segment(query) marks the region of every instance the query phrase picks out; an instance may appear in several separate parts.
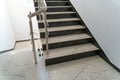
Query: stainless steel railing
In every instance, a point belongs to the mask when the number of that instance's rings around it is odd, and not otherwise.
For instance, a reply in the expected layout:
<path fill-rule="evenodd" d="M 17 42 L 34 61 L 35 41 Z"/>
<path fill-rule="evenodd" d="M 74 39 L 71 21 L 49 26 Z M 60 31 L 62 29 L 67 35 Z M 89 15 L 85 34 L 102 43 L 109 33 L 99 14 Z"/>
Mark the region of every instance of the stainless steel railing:
<path fill-rule="evenodd" d="M 45 31 L 46 47 L 46 53 L 49 54 L 49 49 L 48 42 L 49 36 L 48 38 L 49 33 L 47 27 L 48 25 L 46 15 L 47 6 L 45 0 L 37 0 L 38 2 L 38 11 L 32 13 L 30 12 L 28 16 L 29 18 L 30 29 L 31 39 L 33 52 L 35 61 L 35 64 L 37 64 L 36 51 L 34 37 L 34 33 L 32 23 L 32 17 L 34 17 L 38 15 L 39 15 L 39 19 L 42 20 L 43 20 Z M 41 50 L 41 49 L 40 48 L 40 50 Z"/>
<path fill-rule="evenodd" d="M 46 46 L 46 52 L 48 56 L 49 54 L 49 49 L 48 42 L 49 36 L 48 38 L 49 33 L 47 27 L 48 26 L 50 25 L 48 24 L 46 15 L 47 5 L 45 0 L 37 0 L 38 4 L 38 10 L 41 9 L 45 9 L 45 10 L 40 16 L 39 14 L 39 19 L 43 20 L 41 19 L 45 20 L 43 21 L 44 23 L 45 32 Z M 41 15 L 42 15 L 42 16 L 41 17 Z"/>

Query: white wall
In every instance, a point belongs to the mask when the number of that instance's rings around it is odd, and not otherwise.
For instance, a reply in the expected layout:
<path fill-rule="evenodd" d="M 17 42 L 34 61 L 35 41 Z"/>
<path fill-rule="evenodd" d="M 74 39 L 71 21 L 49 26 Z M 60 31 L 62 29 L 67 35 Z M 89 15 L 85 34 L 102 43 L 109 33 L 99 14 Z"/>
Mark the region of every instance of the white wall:
<path fill-rule="evenodd" d="M 5 0 L 0 0 L 0 52 L 6 50 L 8 50 L 14 47 L 15 41 L 13 32 L 10 19 L 9 17 L 8 10 L 6 6 L 6 4 Z"/>
<path fill-rule="evenodd" d="M 30 34 L 29 25 L 29 21 L 27 16 L 31 10 L 33 12 L 34 11 L 34 7 L 33 0 L 7 0 L 7 5 L 9 6 L 9 10 L 10 16 L 14 30 L 16 42 L 17 41 L 30 39 L 30 35 L 28 34 Z M 33 18 L 33 24 L 35 33 L 37 31 L 38 33 L 38 28 L 36 18 Z"/>
<path fill-rule="evenodd" d="M 103 49 L 110 60 L 110 61 L 118 67 L 120 68 L 120 0 L 71 0 L 71 2 L 72 2 L 74 6 L 77 10 L 80 15 L 85 22 L 87 26 L 90 30 L 102 48 Z"/>

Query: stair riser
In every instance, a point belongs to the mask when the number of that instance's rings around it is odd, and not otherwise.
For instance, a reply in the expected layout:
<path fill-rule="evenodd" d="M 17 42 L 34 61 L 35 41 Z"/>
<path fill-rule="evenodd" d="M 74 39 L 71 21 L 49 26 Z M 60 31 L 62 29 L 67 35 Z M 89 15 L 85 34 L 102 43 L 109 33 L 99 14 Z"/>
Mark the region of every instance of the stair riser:
<path fill-rule="evenodd" d="M 82 53 L 78 54 L 80 53 L 72 55 L 71 55 L 60 57 L 55 58 L 51 59 L 47 59 L 45 60 L 46 66 L 59 63 L 65 62 L 73 60 L 80 59 L 92 56 L 98 55 L 99 51 L 97 50 L 93 51 L 90 51 Z"/>
<path fill-rule="evenodd" d="M 65 6 L 69 5 L 69 2 L 46 2 L 47 4 L 47 6 Z"/>
<path fill-rule="evenodd" d="M 70 1 L 68 0 L 45 0 L 48 1 Z"/>
<path fill-rule="evenodd" d="M 69 2 L 46 2 L 47 4 L 47 6 L 65 6 L 69 5 Z M 37 7 L 38 7 L 38 2 L 34 2 L 34 6 Z"/>
<path fill-rule="evenodd" d="M 77 18 L 77 15 L 76 17 L 75 13 L 71 14 L 57 14 L 47 15 L 47 19 L 52 19 L 65 18 Z M 37 16 L 37 20 L 39 20 L 39 16 Z"/>
<path fill-rule="evenodd" d="M 66 26 L 74 25 L 78 25 L 83 24 L 79 21 L 66 21 L 62 22 L 51 22 L 49 23 L 49 27 L 53 27 Z M 43 23 L 39 23 L 39 28 L 44 28 L 44 24 Z"/>
<path fill-rule="evenodd" d="M 69 30 L 59 31 L 53 32 L 49 32 L 49 37 L 53 37 L 58 36 L 70 34 L 78 34 L 86 32 L 85 31 L 85 29 L 77 29 L 75 30 Z M 45 38 L 45 33 L 40 33 L 41 37 L 41 38 Z"/>
<path fill-rule="evenodd" d="M 72 11 L 72 10 L 71 6 L 70 8 L 49 8 L 48 7 L 47 12 L 63 12 L 68 11 Z M 35 8 L 36 11 L 38 11 L 38 8 Z"/>
<path fill-rule="evenodd" d="M 63 12 L 68 11 L 72 11 L 72 10 L 71 6 L 70 8 L 49 8 L 48 7 L 47 12 Z"/>
<path fill-rule="evenodd" d="M 51 19 L 64 18 L 73 18 L 78 17 L 74 14 L 55 14 L 57 15 L 54 14 L 52 15 L 47 15 L 47 19 Z"/>
<path fill-rule="evenodd" d="M 76 45 L 89 43 L 91 40 L 91 38 L 87 39 L 83 39 L 70 41 L 61 42 L 57 43 L 49 44 L 49 49 L 54 49 L 63 47 L 72 46 Z M 46 45 L 43 45 L 43 50 L 46 50 Z"/>

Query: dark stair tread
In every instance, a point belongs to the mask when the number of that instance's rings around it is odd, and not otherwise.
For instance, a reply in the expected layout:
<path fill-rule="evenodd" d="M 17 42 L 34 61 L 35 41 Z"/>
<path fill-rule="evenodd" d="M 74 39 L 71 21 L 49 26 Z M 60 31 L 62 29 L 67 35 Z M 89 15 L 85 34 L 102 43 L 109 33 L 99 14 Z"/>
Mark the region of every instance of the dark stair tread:
<path fill-rule="evenodd" d="M 73 25 L 69 26 L 65 26 L 53 27 L 48 27 L 48 31 L 50 32 L 61 31 L 67 30 L 71 30 L 84 29 L 85 27 L 81 25 Z M 45 32 L 45 28 L 40 28 L 40 33 L 41 33 Z"/>
<path fill-rule="evenodd" d="M 48 1 L 70 1 L 68 0 L 45 0 Z"/>
<path fill-rule="evenodd" d="M 55 0 L 57 1 L 45 1 L 48 2 L 70 2 L 68 1 L 59 1 Z"/>
<path fill-rule="evenodd" d="M 45 14 L 49 15 L 58 14 L 72 14 L 77 12 L 67 11 L 65 12 L 48 12 Z"/>
<path fill-rule="evenodd" d="M 68 8 L 73 6 L 48 6 L 48 8 Z"/>
<path fill-rule="evenodd" d="M 72 55 L 77 54 L 88 52 L 93 51 L 100 50 L 98 48 L 91 43 L 89 43 L 87 44 L 79 45 L 66 47 L 55 49 L 53 49 L 49 50 L 49 55 L 45 55 L 46 60 L 47 59 L 50 59 L 60 57 Z M 46 51 L 43 52 L 46 54 Z"/>
<path fill-rule="evenodd" d="M 71 6 L 47 6 L 47 8 L 69 8 L 73 6 Z M 34 8 L 39 8 L 37 6 Z"/>
<path fill-rule="evenodd" d="M 67 0 L 61 0 L 63 1 L 57 0 L 50 0 L 45 2 L 70 2 Z M 39 1 L 35 1 L 33 2 L 37 2 Z"/>
<path fill-rule="evenodd" d="M 82 19 L 79 18 L 62 18 L 58 19 L 47 19 L 48 24 L 50 22 L 57 22 L 70 21 L 78 21 Z M 38 20 L 38 23 L 43 23 L 43 20 Z"/>
<path fill-rule="evenodd" d="M 71 41 L 75 40 L 88 39 L 92 37 L 88 35 L 89 34 L 83 33 L 81 34 L 74 34 L 61 36 L 51 37 L 49 37 L 49 39 L 48 43 L 50 44 L 62 42 Z M 46 43 L 46 41 L 44 37 L 42 40 L 42 44 L 45 45 Z"/>

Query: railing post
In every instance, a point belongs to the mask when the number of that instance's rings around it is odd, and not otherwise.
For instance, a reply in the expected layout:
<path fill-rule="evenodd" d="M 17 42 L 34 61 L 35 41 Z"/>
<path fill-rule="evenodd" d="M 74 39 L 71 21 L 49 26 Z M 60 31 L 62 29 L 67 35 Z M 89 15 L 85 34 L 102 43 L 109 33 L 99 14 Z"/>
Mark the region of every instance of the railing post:
<path fill-rule="evenodd" d="M 29 22 L 30 28 L 31 40 L 33 53 L 35 62 L 36 65 L 37 63 L 36 52 L 34 39 L 34 35 L 33 30 L 31 17 L 29 17 Z M 29 16 L 31 13 L 30 11 Z"/>
<path fill-rule="evenodd" d="M 46 52 L 48 56 L 49 54 L 49 50 L 48 41 L 49 35 L 48 37 L 49 33 L 47 29 L 47 25 L 48 27 L 49 25 L 47 22 L 46 14 L 47 6 L 45 0 L 43 1 L 44 7 L 40 7 L 40 3 L 39 6 L 39 10 L 35 12 L 31 13 L 31 11 L 28 16 L 29 18 L 30 29 L 31 37 L 32 48 L 35 61 L 35 64 L 37 64 L 36 51 L 34 39 L 34 35 L 33 31 L 32 20 L 31 18 L 36 16 L 39 15 L 39 18 L 43 20 L 44 24 L 45 32 L 46 46 Z"/>

